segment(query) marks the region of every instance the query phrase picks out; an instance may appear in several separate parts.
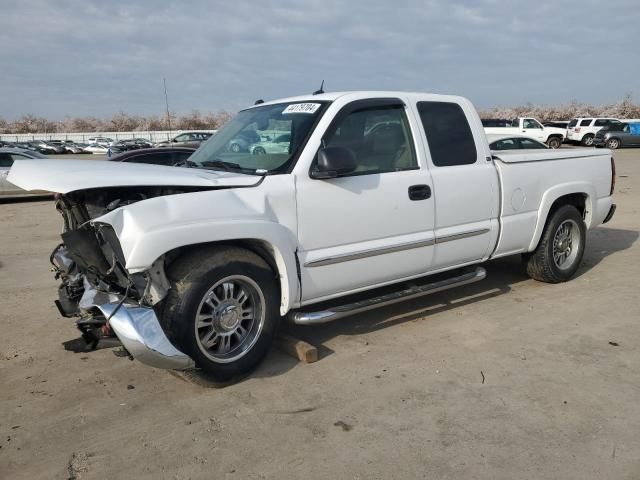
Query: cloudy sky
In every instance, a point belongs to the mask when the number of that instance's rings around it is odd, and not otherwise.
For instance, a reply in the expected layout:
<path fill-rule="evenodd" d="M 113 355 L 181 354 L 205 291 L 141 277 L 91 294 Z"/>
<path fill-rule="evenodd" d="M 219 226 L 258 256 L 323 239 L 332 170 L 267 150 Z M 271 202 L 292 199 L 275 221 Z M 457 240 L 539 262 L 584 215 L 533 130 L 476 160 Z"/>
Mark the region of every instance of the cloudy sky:
<path fill-rule="evenodd" d="M 640 101 L 640 11 L 637 0 L 526 1 L 372 0 L 284 0 L 272 1 L 214 0 L 195 1 L 75 0 L 62 1 L 0 0 L 0 116 L 9 119 L 28 113 L 55 118 L 80 115 L 108 116 L 119 111 L 140 114 L 162 114 L 164 109 L 163 76 L 167 80 L 170 107 L 173 112 L 236 110 L 259 98 L 268 99 L 313 92 L 324 78 L 327 90 L 375 89 L 425 91 L 466 95 L 479 107 L 530 102 L 544 104 L 564 103 L 574 100 L 596 103 L 614 102 L 628 92 Z"/>

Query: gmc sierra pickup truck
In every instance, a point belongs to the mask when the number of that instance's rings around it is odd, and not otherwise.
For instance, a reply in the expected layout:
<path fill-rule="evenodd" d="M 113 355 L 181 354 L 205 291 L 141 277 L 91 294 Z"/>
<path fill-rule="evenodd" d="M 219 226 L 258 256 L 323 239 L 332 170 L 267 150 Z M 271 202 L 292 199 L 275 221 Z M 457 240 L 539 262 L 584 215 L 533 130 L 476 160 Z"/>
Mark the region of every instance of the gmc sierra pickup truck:
<path fill-rule="evenodd" d="M 486 134 L 508 135 L 522 135 L 530 137 L 547 144 L 550 148 L 555 149 L 560 148 L 566 136 L 566 129 L 554 127 L 543 126 L 539 121 L 534 118 L 517 118 L 512 121 L 510 126 L 485 127 L 484 129 Z"/>
<path fill-rule="evenodd" d="M 579 267 L 585 247 L 586 230 L 608 221 L 613 215 L 614 163 L 610 150 L 506 151 L 492 156 L 478 115 L 469 101 L 458 96 L 394 92 L 348 92 L 311 95 L 262 103 L 243 110 L 195 152 L 182 167 L 94 161 L 52 160 L 22 161 L 14 164 L 8 180 L 23 188 L 56 192 L 56 207 L 63 219 L 62 243 L 50 255 L 57 277 L 61 279 L 57 304 L 62 316 L 73 317 L 88 342 L 114 331 L 129 355 L 151 366 L 173 369 L 199 368 L 220 381 L 251 371 L 265 356 L 282 317 L 301 326 L 326 322 L 382 305 L 482 280 L 486 274 L 480 263 L 508 255 L 521 254 L 531 278 L 554 283 L 569 280 Z M 246 131 L 278 131 L 290 137 L 288 148 L 272 152 L 229 149 L 230 140 Z"/>

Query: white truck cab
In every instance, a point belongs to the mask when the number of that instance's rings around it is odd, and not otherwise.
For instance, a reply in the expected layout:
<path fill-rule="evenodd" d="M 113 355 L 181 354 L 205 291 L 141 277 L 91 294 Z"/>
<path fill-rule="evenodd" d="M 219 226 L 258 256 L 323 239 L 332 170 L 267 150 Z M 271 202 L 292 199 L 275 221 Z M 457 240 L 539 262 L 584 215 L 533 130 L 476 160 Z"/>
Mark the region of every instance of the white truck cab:
<path fill-rule="evenodd" d="M 18 162 L 8 180 L 26 189 L 43 189 L 57 192 L 57 208 L 63 215 L 62 243 L 51 256 L 61 284 L 57 305 L 62 315 L 75 318 L 86 339 L 97 343 L 104 325 L 111 327 L 131 356 L 154 367 L 180 369 L 198 367 L 219 381 L 249 372 L 265 357 L 281 317 L 302 325 L 327 322 L 374 307 L 484 279 L 483 261 L 521 253 L 532 278 L 553 283 L 569 280 L 578 268 L 585 248 L 586 230 L 609 220 L 613 214 L 614 163 L 609 150 L 538 150 L 491 152 L 481 122 L 471 102 L 463 97 L 422 93 L 358 91 L 293 97 L 252 106 L 242 111 L 190 157 L 185 168 L 113 162 L 56 161 Z M 230 148 L 231 140 L 249 129 L 287 134 L 290 143 L 286 149 L 254 153 Z"/>
<path fill-rule="evenodd" d="M 510 126 L 485 127 L 486 134 L 507 135 L 520 135 L 532 138 L 546 144 L 553 149 L 559 148 L 562 144 L 566 135 L 566 130 L 560 128 L 543 126 L 537 119 L 530 117 L 520 117 L 513 119 Z"/>

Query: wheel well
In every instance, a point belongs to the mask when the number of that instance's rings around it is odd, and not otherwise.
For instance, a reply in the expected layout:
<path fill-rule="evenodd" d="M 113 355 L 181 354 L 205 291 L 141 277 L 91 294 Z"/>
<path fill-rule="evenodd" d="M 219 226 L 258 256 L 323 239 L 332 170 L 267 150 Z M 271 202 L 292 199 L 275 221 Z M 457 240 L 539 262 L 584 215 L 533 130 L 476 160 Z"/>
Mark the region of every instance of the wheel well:
<path fill-rule="evenodd" d="M 560 134 L 551 134 L 550 136 L 549 134 L 548 140 L 552 138 L 556 138 L 561 139 L 564 137 Z"/>
<path fill-rule="evenodd" d="M 587 213 L 586 208 L 586 203 L 587 195 L 583 193 L 575 193 L 562 196 L 555 200 L 551 206 L 549 212 L 547 216 L 547 221 L 553 214 L 556 210 L 562 206 L 567 205 L 572 205 L 576 207 L 584 219 Z"/>
<path fill-rule="evenodd" d="M 175 248 L 165 254 L 165 267 L 167 267 L 176 259 L 188 251 L 199 248 L 213 246 L 218 246 L 222 247 L 229 246 L 234 246 L 244 248 L 260 256 L 269 266 L 277 276 L 278 270 L 274 256 L 267 243 L 263 241 L 255 239 L 241 239 L 243 240 L 225 241 L 217 241 L 191 244 Z"/>

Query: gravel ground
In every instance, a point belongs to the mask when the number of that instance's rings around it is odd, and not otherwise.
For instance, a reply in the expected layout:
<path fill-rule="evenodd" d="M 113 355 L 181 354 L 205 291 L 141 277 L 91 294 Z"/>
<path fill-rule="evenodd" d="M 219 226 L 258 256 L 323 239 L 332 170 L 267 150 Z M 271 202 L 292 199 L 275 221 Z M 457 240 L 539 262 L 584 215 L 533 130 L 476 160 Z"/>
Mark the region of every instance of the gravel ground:
<path fill-rule="evenodd" d="M 622 150 L 615 153 L 619 174 L 616 198 L 619 210 L 611 222 L 590 232 L 583 265 L 574 281 L 559 285 L 541 284 L 523 276 L 518 259 L 509 258 L 489 263 L 486 282 L 389 307 L 321 327 L 299 328 L 293 333 L 320 346 L 321 359 L 306 366 L 275 350 L 250 378 L 222 389 L 205 388 L 113 355 L 110 349 L 76 353 L 70 350 L 79 336 L 72 322 L 59 316 L 53 304 L 57 285 L 49 271 L 48 254 L 59 241 L 60 219 L 49 200 L 0 204 L 0 325 L 0 478 L 51 479 L 323 478 L 380 479 L 400 478 L 479 479 L 640 479 L 640 339 L 639 264 L 640 150 Z"/>

